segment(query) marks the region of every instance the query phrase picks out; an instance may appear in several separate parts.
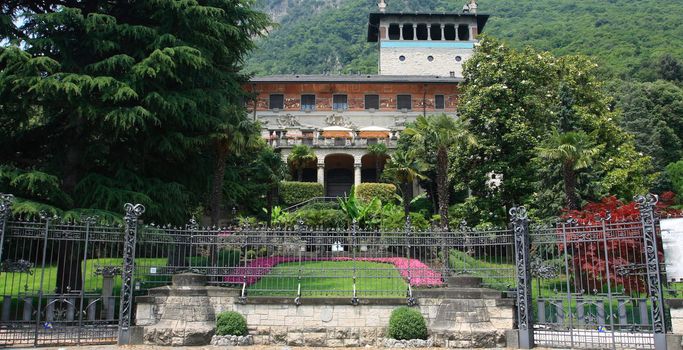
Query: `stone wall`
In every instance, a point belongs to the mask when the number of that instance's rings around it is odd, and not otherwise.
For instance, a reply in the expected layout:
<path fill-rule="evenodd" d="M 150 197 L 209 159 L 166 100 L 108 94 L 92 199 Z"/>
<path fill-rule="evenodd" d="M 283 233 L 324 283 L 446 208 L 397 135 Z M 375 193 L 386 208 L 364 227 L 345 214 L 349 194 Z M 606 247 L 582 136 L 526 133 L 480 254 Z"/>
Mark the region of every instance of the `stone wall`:
<path fill-rule="evenodd" d="M 380 74 L 385 75 L 427 75 L 450 76 L 450 72 L 454 72 L 455 77 L 463 78 L 463 65 L 473 54 L 473 49 L 469 48 L 458 49 L 450 48 L 428 47 L 382 47 L 380 50 Z M 457 55 L 460 61 L 455 60 Z M 399 59 L 402 55 L 404 60 Z M 432 57 L 431 61 L 427 58 Z"/>
<path fill-rule="evenodd" d="M 181 288 L 163 287 L 151 290 L 149 296 L 137 298 L 136 323 L 140 337 L 137 341 L 149 344 L 168 345 L 207 345 L 213 334 L 215 315 L 223 311 L 234 310 L 244 315 L 255 344 L 270 345 L 309 346 L 382 346 L 390 315 L 395 308 L 406 305 L 406 299 L 360 299 L 360 305 L 355 306 L 350 303 L 350 298 L 335 298 L 303 299 L 301 305 L 295 305 L 293 298 L 249 298 L 244 302 L 240 302 L 237 290 L 215 287 L 194 286 Z M 504 347 L 506 343 L 506 331 L 513 329 L 513 303 L 511 299 L 483 298 L 448 299 L 429 297 L 417 297 L 418 307 L 426 319 L 434 346 L 449 347 Z"/>

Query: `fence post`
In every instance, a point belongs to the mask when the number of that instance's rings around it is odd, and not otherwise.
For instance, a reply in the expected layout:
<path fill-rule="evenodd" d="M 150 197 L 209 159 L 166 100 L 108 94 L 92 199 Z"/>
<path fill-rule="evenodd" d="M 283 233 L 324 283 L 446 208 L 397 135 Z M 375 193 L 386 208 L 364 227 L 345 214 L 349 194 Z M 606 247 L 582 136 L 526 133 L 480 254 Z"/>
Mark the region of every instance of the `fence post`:
<path fill-rule="evenodd" d="M 359 300 L 357 297 L 356 280 L 357 278 L 356 273 L 356 246 L 357 248 L 356 240 L 357 236 L 358 222 L 354 218 L 351 227 L 351 247 L 350 249 L 352 253 L 352 264 L 353 268 L 352 273 L 352 280 L 353 284 L 352 286 L 353 290 L 352 291 L 353 293 L 351 303 L 355 306 L 359 305 Z"/>
<path fill-rule="evenodd" d="M 0 261 L 2 261 L 2 257 L 6 224 L 6 223 L 11 215 L 11 207 L 13 195 L 9 194 L 4 194 L 0 193 Z"/>
<path fill-rule="evenodd" d="M 509 212 L 511 222 L 513 226 L 515 245 L 515 254 L 517 281 L 517 304 L 519 344 L 519 348 L 525 349 L 529 349 L 533 348 L 534 344 L 531 285 L 531 279 L 529 255 L 529 223 L 526 208 L 522 206 L 511 208 Z"/>
<path fill-rule="evenodd" d="M 122 286 L 121 288 L 119 320 L 119 328 L 118 345 L 127 345 L 131 343 L 131 334 L 130 330 L 133 304 L 133 284 L 135 265 L 135 255 L 136 239 L 138 227 L 138 219 L 145 211 L 145 207 L 140 204 L 125 203 L 124 208 L 125 214 L 124 218 L 125 224 L 123 256 Z"/>
<path fill-rule="evenodd" d="M 658 201 L 657 195 L 651 194 L 644 195 L 639 195 L 634 198 L 640 212 L 645 248 L 645 253 L 647 272 L 647 278 L 649 294 L 652 304 L 652 308 L 651 312 L 653 325 L 655 349 L 660 350 L 664 350 L 667 348 L 666 339 L 666 328 L 664 320 L 663 299 L 659 261 L 659 248 L 657 240 L 657 228 L 659 221 L 655 214 L 655 206 Z"/>

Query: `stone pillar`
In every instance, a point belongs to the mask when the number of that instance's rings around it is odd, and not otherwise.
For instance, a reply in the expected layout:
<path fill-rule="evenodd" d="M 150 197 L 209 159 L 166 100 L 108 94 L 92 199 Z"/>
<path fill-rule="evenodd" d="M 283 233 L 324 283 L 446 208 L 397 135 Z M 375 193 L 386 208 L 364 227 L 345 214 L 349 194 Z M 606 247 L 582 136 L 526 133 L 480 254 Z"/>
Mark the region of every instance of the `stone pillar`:
<path fill-rule="evenodd" d="M 399 40 L 403 40 L 404 39 L 403 36 L 403 24 L 399 24 L 399 29 L 400 35 Z"/>
<path fill-rule="evenodd" d="M 417 40 L 417 34 L 416 32 L 417 24 L 413 24 L 413 40 Z"/>
<path fill-rule="evenodd" d="M 317 182 L 324 186 L 325 184 L 324 176 L 325 174 L 325 164 L 323 163 L 318 163 L 317 166 Z"/>
<path fill-rule="evenodd" d="M 441 36 L 441 40 L 444 41 L 445 39 L 445 24 L 440 24 Z"/>
<path fill-rule="evenodd" d="M 361 170 L 362 164 L 360 163 L 355 163 L 354 166 L 354 185 L 359 185 L 361 182 Z"/>

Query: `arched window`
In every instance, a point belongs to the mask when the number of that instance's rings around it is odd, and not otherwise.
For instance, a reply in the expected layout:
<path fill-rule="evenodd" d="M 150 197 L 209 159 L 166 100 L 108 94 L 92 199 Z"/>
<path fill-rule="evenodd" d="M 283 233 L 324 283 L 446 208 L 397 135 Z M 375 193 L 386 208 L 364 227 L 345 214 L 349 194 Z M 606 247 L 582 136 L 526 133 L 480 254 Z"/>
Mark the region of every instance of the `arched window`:
<path fill-rule="evenodd" d="M 400 40 L 400 28 L 398 24 L 390 24 L 389 27 L 388 32 L 389 40 Z"/>
<path fill-rule="evenodd" d="M 442 39 L 441 34 L 441 25 L 439 24 L 432 24 L 430 27 L 430 36 L 431 40 L 440 40 Z"/>
<path fill-rule="evenodd" d="M 403 27 L 403 40 L 414 40 L 414 35 L 413 24 L 404 24 Z"/>
<path fill-rule="evenodd" d="M 453 41 L 456 40 L 456 33 L 455 26 L 451 24 L 446 24 L 444 28 L 444 36 L 445 40 Z"/>
<path fill-rule="evenodd" d="M 469 26 L 467 25 L 462 24 L 458 26 L 458 40 L 463 41 L 467 41 L 470 39 Z"/>
<path fill-rule="evenodd" d="M 418 24 L 416 30 L 417 40 L 427 40 L 429 39 L 429 35 L 427 25 L 425 24 Z"/>

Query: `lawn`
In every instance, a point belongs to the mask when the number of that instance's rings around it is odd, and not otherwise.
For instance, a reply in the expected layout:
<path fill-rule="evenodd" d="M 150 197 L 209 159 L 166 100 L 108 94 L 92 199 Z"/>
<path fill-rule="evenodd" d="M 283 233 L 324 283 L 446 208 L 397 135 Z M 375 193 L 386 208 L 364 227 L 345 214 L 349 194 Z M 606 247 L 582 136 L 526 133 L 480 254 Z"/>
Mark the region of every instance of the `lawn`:
<path fill-rule="evenodd" d="M 305 297 L 351 297 L 353 293 L 353 271 L 355 265 L 356 271 L 356 289 L 358 297 L 402 297 L 406 296 L 407 284 L 393 264 L 360 261 L 317 261 L 300 263 L 295 262 L 278 264 L 265 276 L 248 288 L 248 296 L 297 296 L 299 277 L 301 275 L 301 295 Z"/>
<path fill-rule="evenodd" d="M 31 273 L 0 273 L 0 293 L 6 296 L 23 294 L 36 295 L 40 289 L 41 279 L 43 275 L 43 290 L 47 295 L 56 289 L 57 277 L 57 266 L 48 266 L 43 269 L 35 267 L 31 269 Z M 122 258 L 89 259 L 86 264 L 81 266 L 85 271 L 84 289 L 86 293 L 101 293 L 103 276 L 95 274 L 96 268 L 104 266 L 122 266 Z M 167 258 L 141 258 L 136 260 L 137 269 L 144 268 L 147 266 L 165 266 Z M 121 278 L 117 276 L 114 279 L 113 294 L 118 294 L 121 288 Z M 147 278 L 145 273 L 140 279 L 141 282 L 145 282 Z"/>

